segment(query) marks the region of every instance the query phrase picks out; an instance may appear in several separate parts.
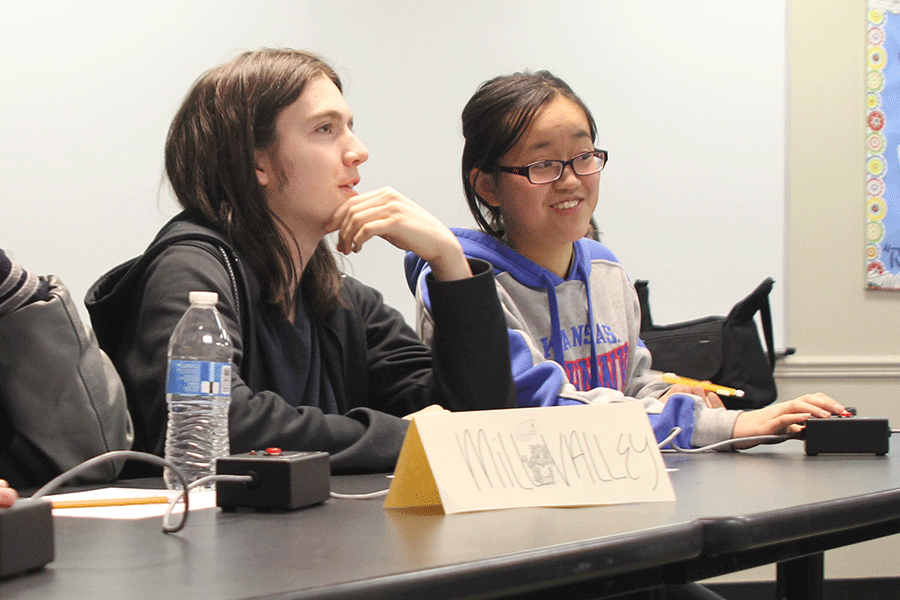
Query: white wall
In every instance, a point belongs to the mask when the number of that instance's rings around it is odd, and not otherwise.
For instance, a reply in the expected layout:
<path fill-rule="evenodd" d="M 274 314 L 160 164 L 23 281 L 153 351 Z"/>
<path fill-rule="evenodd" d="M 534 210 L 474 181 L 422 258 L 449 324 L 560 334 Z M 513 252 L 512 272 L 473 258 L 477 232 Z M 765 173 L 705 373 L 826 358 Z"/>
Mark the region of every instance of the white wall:
<path fill-rule="evenodd" d="M 191 83 L 202 71 L 249 47 L 289 45 L 317 51 L 337 67 L 356 117 L 357 131 L 372 153 L 359 190 L 391 184 L 451 225 L 474 226 L 464 203 L 458 171 L 461 148 L 459 113 L 476 86 L 492 76 L 517 70 L 548 68 L 567 80 L 592 109 L 600 129 L 599 146 L 611 152 L 596 215 L 608 243 L 634 278 L 650 279 L 654 320 L 663 323 L 725 312 L 767 275 L 775 277 L 775 324 L 782 338 L 784 284 L 785 0 L 703 0 L 668 1 L 592 0 L 551 3 L 530 1 L 351 1 L 336 3 L 299 0 L 149 0 L 142 2 L 91 0 L 0 0 L 0 166 L 4 194 L 0 216 L 0 245 L 33 270 L 59 273 L 78 299 L 105 270 L 142 251 L 160 225 L 176 210 L 162 179 L 162 147 L 168 123 Z M 349 271 L 384 291 L 387 301 L 412 317 L 413 301 L 402 279 L 401 253 L 378 239 L 352 260 Z"/>

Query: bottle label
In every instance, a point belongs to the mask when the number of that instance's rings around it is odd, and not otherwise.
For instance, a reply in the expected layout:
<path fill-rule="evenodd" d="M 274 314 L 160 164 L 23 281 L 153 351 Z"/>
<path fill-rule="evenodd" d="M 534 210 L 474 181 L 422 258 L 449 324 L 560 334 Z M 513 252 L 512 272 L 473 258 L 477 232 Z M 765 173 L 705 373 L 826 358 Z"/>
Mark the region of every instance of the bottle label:
<path fill-rule="evenodd" d="M 231 362 L 214 362 L 187 360 L 170 360 L 166 389 L 166 394 L 171 394 L 191 396 L 220 396 L 231 397 Z"/>

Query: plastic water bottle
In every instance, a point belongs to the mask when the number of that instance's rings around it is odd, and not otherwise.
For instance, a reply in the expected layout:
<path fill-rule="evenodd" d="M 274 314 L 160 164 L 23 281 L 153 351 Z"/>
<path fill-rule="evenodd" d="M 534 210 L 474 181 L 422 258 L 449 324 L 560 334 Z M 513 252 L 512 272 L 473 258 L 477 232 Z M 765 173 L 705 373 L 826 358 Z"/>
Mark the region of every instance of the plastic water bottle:
<path fill-rule="evenodd" d="M 168 345 L 168 369 L 166 391 L 168 418 L 165 448 L 165 457 L 181 469 L 188 483 L 215 473 L 215 458 L 229 455 L 228 412 L 231 396 L 231 377 L 233 350 L 223 321 L 215 306 L 219 296 L 214 292 L 191 291 L 189 296 L 190 306 L 175 328 Z M 168 469 L 164 470 L 164 480 L 169 489 L 181 489 L 180 480 Z M 214 489 L 214 484 L 210 483 L 200 489 Z"/>

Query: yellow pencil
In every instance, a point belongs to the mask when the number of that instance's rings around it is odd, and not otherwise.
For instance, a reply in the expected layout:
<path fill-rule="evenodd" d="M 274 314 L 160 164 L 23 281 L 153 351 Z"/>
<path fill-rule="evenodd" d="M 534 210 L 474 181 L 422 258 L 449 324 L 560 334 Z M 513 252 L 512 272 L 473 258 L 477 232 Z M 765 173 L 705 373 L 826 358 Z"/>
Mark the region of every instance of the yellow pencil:
<path fill-rule="evenodd" d="M 168 504 L 170 500 L 167 496 L 149 496 L 147 497 L 121 498 L 101 499 L 79 500 L 64 500 L 52 501 L 52 508 L 57 509 L 80 508 L 93 508 L 123 506 L 151 504 Z"/>
<path fill-rule="evenodd" d="M 663 373 L 662 378 L 665 382 L 673 384 L 681 384 L 696 387 L 700 387 L 705 390 L 715 393 L 720 396 L 731 396 L 744 397 L 744 391 L 714 384 L 707 382 L 703 382 L 696 380 L 679 376 L 673 373 Z"/>

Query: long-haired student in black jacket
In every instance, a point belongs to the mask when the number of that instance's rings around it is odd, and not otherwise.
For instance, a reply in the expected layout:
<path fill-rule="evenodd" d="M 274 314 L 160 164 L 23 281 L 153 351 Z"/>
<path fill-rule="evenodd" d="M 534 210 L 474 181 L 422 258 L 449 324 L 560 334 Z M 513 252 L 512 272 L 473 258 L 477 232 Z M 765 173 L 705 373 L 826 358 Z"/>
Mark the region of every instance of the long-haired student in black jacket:
<path fill-rule="evenodd" d="M 167 342 L 193 290 L 215 291 L 236 354 L 229 425 L 231 453 L 276 446 L 286 449 L 328 451 L 335 471 L 387 470 L 393 468 L 412 412 L 435 409 L 456 410 L 513 406 L 514 395 L 504 321 L 488 263 L 466 259 L 454 235 L 433 216 L 392 188 L 356 192 L 368 151 L 354 133 L 352 112 L 343 97 L 340 79 L 326 63 L 310 53 L 288 49 L 249 51 L 201 76 L 186 97 L 169 130 L 165 153 L 166 172 L 183 212 L 165 226 L 143 257 L 105 275 L 88 293 L 88 306 L 103 347 L 112 355 L 125 384 L 136 433 L 135 450 L 163 453 L 167 410 L 165 398 Z M 376 235 L 429 261 L 435 275 L 428 281 L 436 324 L 434 351 L 419 340 L 397 311 L 383 304 L 381 294 L 339 271 L 324 236 L 336 231 L 338 252 L 357 252 Z"/>

